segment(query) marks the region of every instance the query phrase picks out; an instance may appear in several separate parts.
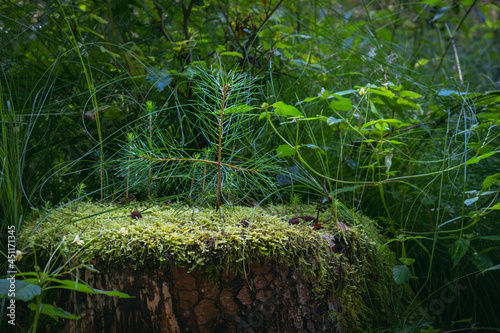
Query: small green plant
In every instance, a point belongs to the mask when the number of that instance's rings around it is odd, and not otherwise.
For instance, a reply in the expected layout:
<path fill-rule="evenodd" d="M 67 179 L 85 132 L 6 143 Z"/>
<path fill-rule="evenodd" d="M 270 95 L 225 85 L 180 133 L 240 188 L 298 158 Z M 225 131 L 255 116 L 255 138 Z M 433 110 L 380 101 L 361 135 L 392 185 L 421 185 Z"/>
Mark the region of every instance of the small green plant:
<path fill-rule="evenodd" d="M 252 81 L 247 75 L 233 71 L 226 72 L 223 68 L 206 69 L 197 67 L 198 75 L 195 80 L 197 101 L 189 105 L 181 106 L 183 111 L 182 128 L 196 128 L 196 132 L 176 133 L 169 132 L 153 127 L 154 104 L 146 103 L 147 121 L 142 128 L 130 135 L 123 160 L 127 174 L 142 175 L 139 182 L 148 184 L 148 192 L 153 181 L 159 181 L 168 186 L 174 185 L 178 196 L 191 201 L 195 200 L 214 203 L 217 210 L 225 203 L 247 202 L 258 201 L 272 192 L 276 185 L 273 176 L 278 170 L 272 154 L 260 150 L 258 146 L 258 134 L 251 129 L 257 114 L 250 113 L 255 107 L 250 104 L 255 100 L 252 96 L 254 85 Z"/>
<path fill-rule="evenodd" d="M 0 185 L 0 233 L 3 239 L 4 231 L 10 226 L 15 226 L 16 235 L 19 231 L 25 218 L 25 210 L 22 204 L 25 194 L 22 187 L 24 166 L 25 164 L 25 150 L 21 142 L 27 139 L 29 129 L 26 122 L 21 121 L 20 117 L 17 117 L 13 104 L 10 100 L 3 100 L 4 96 L 10 96 L 4 92 L 1 79 L 0 82 Z M 2 240 L 0 247 L 0 251 L 7 251 L 4 247 L 8 242 Z"/>
<path fill-rule="evenodd" d="M 7 313 L 7 317 L 9 312 L 9 305 L 13 304 L 17 301 L 30 302 L 28 306 L 35 314 L 30 332 L 36 333 L 38 326 L 40 315 L 45 315 L 51 317 L 57 321 L 61 318 L 68 319 L 79 319 L 78 315 L 70 313 L 58 307 L 44 303 L 44 297 L 47 291 L 57 289 L 64 289 L 91 294 L 101 294 L 109 296 L 116 296 L 122 298 L 131 298 L 127 294 L 115 291 L 106 291 L 95 289 L 89 286 L 82 281 L 78 279 L 79 271 L 83 269 L 88 269 L 94 272 L 98 272 L 93 268 L 83 263 L 73 266 L 69 263 L 78 261 L 84 242 L 77 234 L 72 242 L 64 237 L 50 253 L 50 257 L 43 269 L 38 265 L 35 248 L 33 246 L 34 267 L 34 271 L 16 273 L 12 273 L 5 279 L 0 279 L 0 299 L 6 298 Z M 17 251 L 16 255 L 9 255 L 7 258 L 9 262 L 9 272 L 17 272 L 19 268 L 15 266 L 14 262 L 22 259 L 23 252 Z M 67 257 L 68 250 L 75 247 L 79 247 L 71 257 Z M 67 258 L 62 265 L 58 266 L 62 258 Z"/>

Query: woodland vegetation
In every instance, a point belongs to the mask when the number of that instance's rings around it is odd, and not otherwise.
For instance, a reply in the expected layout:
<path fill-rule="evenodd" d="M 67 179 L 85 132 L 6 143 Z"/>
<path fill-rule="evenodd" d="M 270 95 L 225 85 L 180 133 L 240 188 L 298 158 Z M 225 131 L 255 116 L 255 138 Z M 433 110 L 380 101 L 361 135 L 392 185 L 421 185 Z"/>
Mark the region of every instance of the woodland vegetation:
<path fill-rule="evenodd" d="M 386 244 L 395 253 L 394 284 L 409 286 L 416 294 L 402 314 L 381 332 L 439 332 L 500 330 L 500 235 L 500 5 L 491 0 L 383 0 L 379 1 L 239 0 L 135 0 L 15 1 L 5 0 L 0 3 L 0 188 L 1 278 L 8 278 L 9 265 L 37 250 L 17 237 L 29 226 L 33 232 L 44 223 L 51 223 L 50 213 L 66 205 L 83 202 L 119 204 L 181 202 L 192 207 L 263 206 L 283 204 L 293 208 L 312 204 L 328 207 L 338 202 L 348 211 L 359 211 L 376 221 Z M 39 315 L 73 318 L 55 308 L 35 311 L 41 300 L 40 290 L 32 290 L 34 332 Z M 32 283 L 45 273 L 41 264 L 26 273 Z M 1 329 L 7 326 L 5 290 L 2 285 Z M 420 321 L 409 320 L 416 306 L 426 314 Z M 9 252 L 9 240 L 16 238 L 16 253 Z"/>

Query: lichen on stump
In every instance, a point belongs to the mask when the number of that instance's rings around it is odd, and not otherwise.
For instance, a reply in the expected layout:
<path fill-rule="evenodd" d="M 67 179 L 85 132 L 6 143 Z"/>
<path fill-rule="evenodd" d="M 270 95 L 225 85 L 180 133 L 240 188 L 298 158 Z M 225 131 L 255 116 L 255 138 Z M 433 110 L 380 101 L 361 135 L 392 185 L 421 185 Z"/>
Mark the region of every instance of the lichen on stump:
<path fill-rule="evenodd" d="M 101 272 L 81 271 L 80 278 L 94 288 L 120 291 L 136 297 L 132 299 L 116 299 L 98 295 L 74 294 L 62 292 L 55 303 L 67 310 L 78 311 L 83 319 L 66 323 L 66 331 L 173 332 L 341 332 L 363 331 L 380 327 L 392 320 L 396 313 L 390 304 L 390 300 L 409 292 L 406 287 L 393 285 L 391 271 L 395 256 L 386 248 L 381 248 L 381 239 L 372 221 L 337 204 L 317 216 L 314 207 L 291 208 L 282 206 L 264 208 L 230 207 L 218 212 L 211 209 L 189 208 L 171 204 L 163 207 L 156 205 L 133 207 L 141 216 L 131 214 L 131 208 L 86 203 L 69 205 L 55 210 L 49 217 L 52 223 L 44 223 L 35 230 L 25 229 L 24 239 L 49 253 L 56 242 L 64 242 L 63 249 L 72 252 L 82 248 L 80 259 L 92 264 Z M 77 235 L 82 242 L 71 242 Z"/>

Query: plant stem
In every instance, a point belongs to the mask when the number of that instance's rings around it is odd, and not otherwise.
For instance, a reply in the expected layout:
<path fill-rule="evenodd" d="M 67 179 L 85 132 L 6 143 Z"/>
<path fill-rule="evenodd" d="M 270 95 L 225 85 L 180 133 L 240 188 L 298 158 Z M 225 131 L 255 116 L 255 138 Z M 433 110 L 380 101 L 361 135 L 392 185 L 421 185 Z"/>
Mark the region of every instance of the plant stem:
<path fill-rule="evenodd" d="M 39 319 L 40 313 L 41 302 L 42 300 L 41 295 L 37 295 L 39 296 L 36 296 L 36 307 L 35 316 L 34 320 L 32 333 L 36 333 L 37 329 L 37 324 Z"/>
<path fill-rule="evenodd" d="M 219 134 L 218 151 L 217 174 L 217 196 L 216 211 L 218 211 L 220 207 L 221 201 L 222 179 L 222 171 L 221 167 L 222 163 L 222 150 L 223 128 L 223 120 L 227 98 L 228 93 L 230 88 L 228 83 L 221 89 L 222 93 L 222 100 L 221 111 L 219 121 Z"/>
<path fill-rule="evenodd" d="M 100 173 L 100 178 L 101 190 L 100 188 L 101 194 L 101 201 L 102 201 L 104 196 L 103 195 L 104 184 L 103 183 L 103 152 L 102 147 L 101 145 L 100 158 L 100 169 L 99 167 Z M 102 140 L 100 140 L 101 142 L 102 144 Z"/>
<path fill-rule="evenodd" d="M 202 191 L 203 194 L 205 192 L 205 188 L 206 174 L 207 164 L 204 164 L 203 180 Z"/>
<path fill-rule="evenodd" d="M 148 190 L 147 188 L 148 195 L 148 199 L 151 200 L 150 190 L 151 182 L 151 165 L 150 163 L 148 170 Z M 150 112 L 149 117 L 149 142 L 150 148 L 152 145 L 152 117 Z"/>
<path fill-rule="evenodd" d="M 389 220 L 394 237 L 396 237 L 396 231 L 394 223 L 390 212 L 385 199 L 383 187 L 383 183 L 379 181 L 378 185 L 380 196 L 387 215 Z"/>
<path fill-rule="evenodd" d="M 158 158 L 141 155 L 141 158 L 146 160 L 150 160 L 160 162 L 200 162 L 204 163 L 209 164 L 219 165 L 227 167 L 232 168 L 239 171 L 256 173 L 259 172 L 259 169 L 249 169 L 243 168 L 226 163 L 221 163 L 213 161 L 203 159 L 187 158 Z"/>
<path fill-rule="evenodd" d="M 445 49 L 442 54 L 440 58 L 440 61 L 431 79 L 431 81 L 433 81 L 443 62 L 444 58 L 448 51 L 453 41 L 454 41 L 453 38 L 460 27 L 473 8 L 476 4 L 478 0 L 474 0 L 470 7 L 469 7 L 459 23 L 456 25 L 447 44 Z"/>
<path fill-rule="evenodd" d="M 127 175 L 126 188 L 125 202 L 128 203 L 129 193 L 129 188 L 130 164 L 130 156 L 128 159 Z"/>

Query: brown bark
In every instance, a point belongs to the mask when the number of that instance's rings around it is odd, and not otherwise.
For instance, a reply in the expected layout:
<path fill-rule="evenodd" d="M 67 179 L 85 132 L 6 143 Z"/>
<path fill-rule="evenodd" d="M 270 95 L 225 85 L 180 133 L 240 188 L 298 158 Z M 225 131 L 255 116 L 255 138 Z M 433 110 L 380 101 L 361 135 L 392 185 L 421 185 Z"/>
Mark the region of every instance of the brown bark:
<path fill-rule="evenodd" d="M 311 290 L 315 287 L 314 283 L 306 283 L 297 272 L 287 268 L 277 269 L 269 265 L 252 264 L 246 279 L 242 274 L 221 273 L 217 281 L 213 282 L 205 277 L 199 272 L 188 273 L 188 269 L 174 266 L 169 269 L 135 270 L 131 267 L 111 271 L 107 273 L 95 273 L 87 271 L 83 278 L 91 287 L 103 290 L 117 290 L 136 297 L 131 299 L 122 299 L 100 295 L 92 295 L 78 294 L 76 303 L 82 319 L 78 321 L 67 321 L 64 332 L 234 332 L 338 332 L 342 331 L 337 325 L 334 312 L 341 311 L 339 302 L 334 295 L 312 295 Z M 75 301 L 72 295 L 65 298 L 68 303 L 63 307 L 70 311 L 75 309 Z"/>

